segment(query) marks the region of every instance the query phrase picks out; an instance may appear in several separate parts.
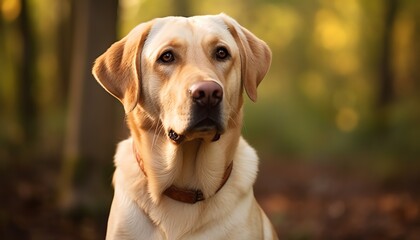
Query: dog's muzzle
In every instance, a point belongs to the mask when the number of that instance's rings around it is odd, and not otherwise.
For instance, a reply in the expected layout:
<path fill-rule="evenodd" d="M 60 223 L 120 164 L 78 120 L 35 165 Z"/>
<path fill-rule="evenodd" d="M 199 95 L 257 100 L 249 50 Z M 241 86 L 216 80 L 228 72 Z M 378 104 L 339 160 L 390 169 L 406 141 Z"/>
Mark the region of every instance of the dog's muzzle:
<path fill-rule="evenodd" d="M 221 121 L 221 103 L 223 99 L 223 89 L 219 84 L 213 81 L 200 81 L 195 83 L 187 90 L 192 103 L 191 110 L 191 117 L 185 132 L 187 134 L 200 136 L 210 134 L 214 132 L 214 134 L 211 140 L 215 141 L 219 140 L 221 135 L 224 131 Z M 171 129 L 168 132 L 168 136 L 174 143 L 178 144 L 186 139 L 184 135 L 176 132 Z"/>

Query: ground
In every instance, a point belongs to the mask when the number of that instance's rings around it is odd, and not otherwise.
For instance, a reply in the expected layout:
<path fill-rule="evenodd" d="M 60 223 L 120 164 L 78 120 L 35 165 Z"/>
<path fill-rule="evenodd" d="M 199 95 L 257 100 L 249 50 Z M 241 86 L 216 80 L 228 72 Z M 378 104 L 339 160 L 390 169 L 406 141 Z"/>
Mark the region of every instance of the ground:
<path fill-rule="evenodd" d="M 378 178 L 363 168 L 338 166 L 326 163 L 306 163 L 302 161 L 291 161 L 274 160 L 262 162 L 257 182 L 254 189 L 257 199 L 273 223 L 281 239 L 420 239 L 420 175 L 416 169 L 410 168 L 402 174 L 398 174 L 385 178 Z M 108 209 L 83 209 L 67 212 L 59 211 L 55 203 L 55 188 L 57 180 L 57 168 L 45 169 L 51 165 L 40 166 L 14 164 L 1 170 L 0 180 L 2 184 L 0 191 L 0 239 L 104 239 Z"/>
<path fill-rule="evenodd" d="M 256 196 L 262 206 L 266 211 L 276 228 L 281 239 L 420 239 L 420 188 L 418 187 L 420 176 L 415 169 L 409 169 L 403 174 L 399 173 L 385 178 L 378 176 L 360 166 L 331 166 L 331 164 L 288 163 L 287 164 L 278 161 L 268 164 L 262 164 L 261 171 L 255 189 Z"/>

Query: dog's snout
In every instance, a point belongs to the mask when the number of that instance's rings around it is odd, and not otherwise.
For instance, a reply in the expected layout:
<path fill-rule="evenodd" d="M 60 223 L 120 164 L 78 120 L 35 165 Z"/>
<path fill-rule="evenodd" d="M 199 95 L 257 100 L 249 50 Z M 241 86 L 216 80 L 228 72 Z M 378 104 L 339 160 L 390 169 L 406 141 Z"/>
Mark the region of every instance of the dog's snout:
<path fill-rule="evenodd" d="M 221 86 L 217 83 L 212 81 L 200 81 L 202 82 L 197 82 L 192 85 L 189 90 L 189 93 L 193 101 L 195 102 L 201 106 L 206 107 L 213 107 L 218 105 L 221 101 L 223 97 L 223 90 Z"/>

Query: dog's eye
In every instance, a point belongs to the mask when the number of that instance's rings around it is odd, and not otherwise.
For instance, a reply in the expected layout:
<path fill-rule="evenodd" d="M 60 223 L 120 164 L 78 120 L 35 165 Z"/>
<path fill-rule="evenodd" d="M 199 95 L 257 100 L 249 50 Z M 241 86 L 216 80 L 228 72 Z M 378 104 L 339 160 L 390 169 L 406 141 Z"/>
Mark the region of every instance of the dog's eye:
<path fill-rule="evenodd" d="M 171 51 L 167 51 L 165 52 L 159 57 L 158 61 L 162 62 L 163 63 L 170 63 L 174 61 L 175 59 L 174 55 Z"/>
<path fill-rule="evenodd" d="M 218 47 L 215 52 L 215 56 L 217 60 L 222 61 L 227 59 L 230 55 L 228 51 L 225 47 Z"/>

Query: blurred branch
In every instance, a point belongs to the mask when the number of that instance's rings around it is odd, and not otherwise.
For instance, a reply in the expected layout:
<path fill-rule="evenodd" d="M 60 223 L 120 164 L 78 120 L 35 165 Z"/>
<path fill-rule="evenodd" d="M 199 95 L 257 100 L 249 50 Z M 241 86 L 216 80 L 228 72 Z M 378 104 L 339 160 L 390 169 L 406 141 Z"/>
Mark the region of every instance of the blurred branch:
<path fill-rule="evenodd" d="M 188 17 L 191 16 L 190 4 L 189 0 L 173 0 L 174 10 L 174 14 L 180 16 Z"/>

